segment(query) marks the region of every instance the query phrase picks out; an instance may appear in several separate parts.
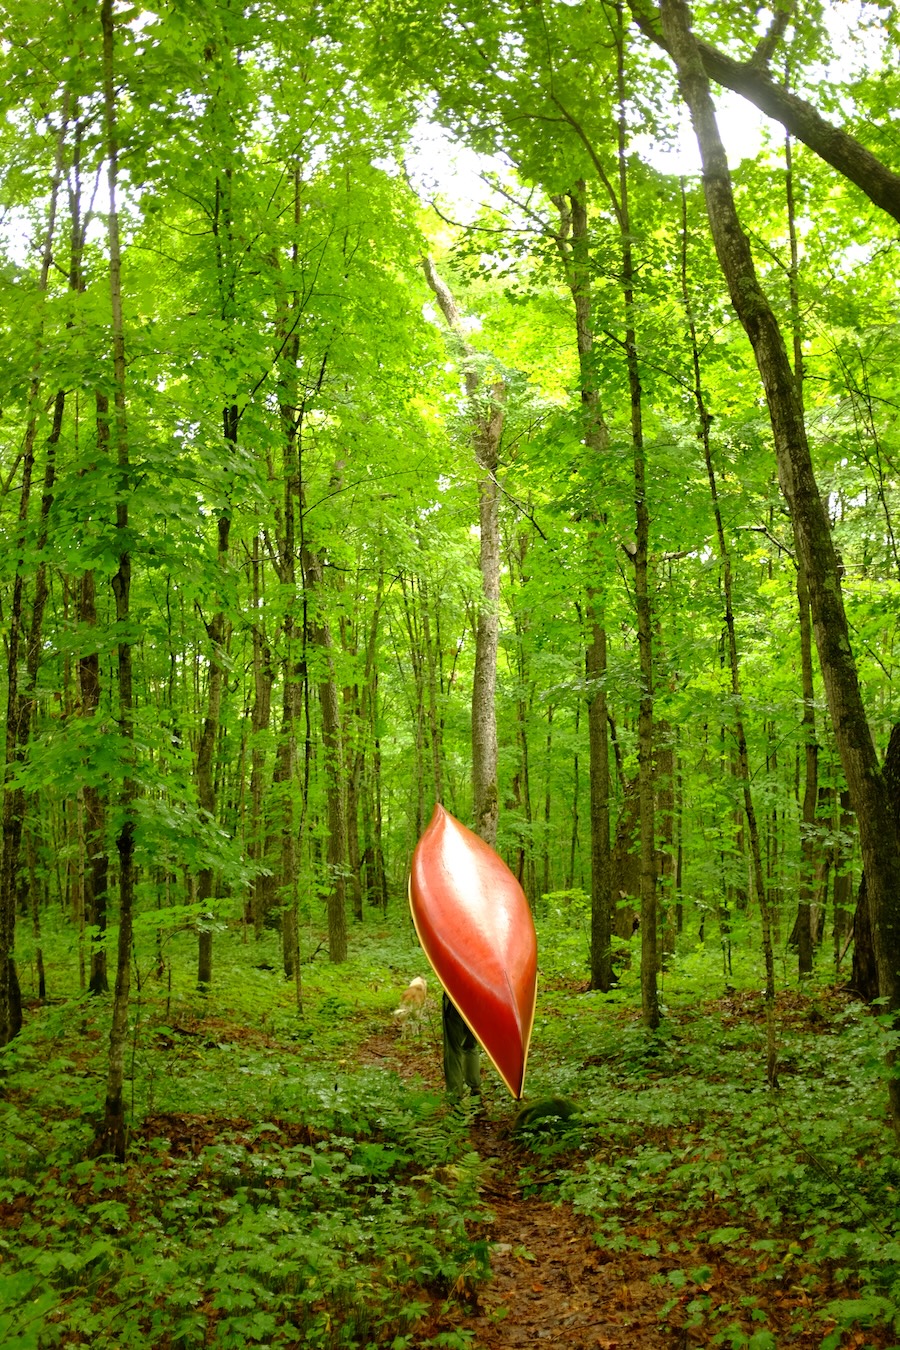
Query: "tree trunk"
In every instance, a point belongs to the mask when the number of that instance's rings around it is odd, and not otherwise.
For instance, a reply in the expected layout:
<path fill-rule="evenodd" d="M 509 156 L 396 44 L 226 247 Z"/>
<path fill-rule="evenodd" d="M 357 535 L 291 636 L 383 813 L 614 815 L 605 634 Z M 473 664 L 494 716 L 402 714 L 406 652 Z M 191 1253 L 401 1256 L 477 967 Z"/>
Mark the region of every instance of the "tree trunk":
<path fill-rule="evenodd" d="M 275 674 L 271 650 L 261 624 L 255 623 L 252 630 L 254 699 L 251 715 L 250 821 L 249 825 L 248 858 L 257 870 L 252 880 L 247 920 L 253 926 L 257 939 L 261 934 L 266 916 L 272 904 L 272 876 L 265 867 L 268 830 L 268 814 L 265 808 L 264 793 L 268 755 L 266 746 L 271 720 L 271 705 Z M 255 536 L 253 545 L 252 568 L 254 609 L 259 610 L 261 597 L 259 541 Z"/>
<path fill-rule="evenodd" d="M 225 679 L 226 650 L 230 628 L 224 610 L 217 610 L 207 628 L 211 651 L 208 666 L 207 708 L 198 746 L 196 774 L 199 807 L 211 821 L 216 817 L 215 751 L 218 743 Z M 212 980 L 213 944 L 212 915 L 203 913 L 198 920 L 198 962 L 197 983 L 200 990 L 207 990 Z M 230 529 L 230 513 L 226 512 L 219 516 L 217 528 L 217 552 L 219 573 L 223 575 L 227 566 Z M 214 867 L 206 866 L 200 872 L 198 878 L 197 901 L 205 905 L 214 898 L 216 874 Z M 223 409 L 223 427 L 226 444 L 235 445 L 237 437 L 238 411 L 236 405 Z"/>
<path fill-rule="evenodd" d="M 617 70 L 617 139 L 618 187 L 614 185 L 585 132 L 554 93 L 551 98 L 582 141 L 607 192 L 619 231 L 622 295 L 625 325 L 624 345 L 630 398 L 630 417 L 635 508 L 635 541 L 627 550 L 633 562 L 635 575 L 635 603 L 641 687 L 638 720 L 638 773 L 640 812 L 641 976 L 643 1022 L 651 1031 L 659 1025 L 656 862 L 653 775 L 653 708 L 652 609 L 649 579 L 649 514 L 646 486 L 646 460 L 642 423 L 642 395 L 635 326 L 635 275 L 628 189 L 628 138 L 624 57 L 624 20 L 619 6 L 615 35 Z"/>
<path fill-rule="evenodd" d="M 649 564 L 650 517 L 647 497 L 646 464 L 642 419 L 642 395 L 635 326 L 635 277 L 628 189 L 626 107 L 624 68 L 624 35 L 620 10 L 617 38 L 618 148 L 619 182 L 619 223 L 621 232 L 622 290 L 625 313 L 625 348 L 629 387 L 635 506 L 634 583 L 641 688 L 638 717 L 638 765 L 640 812 L 641 974 L 643 1023 L 651 1030 L 659 1026 L 660 1016 L 657 976 L 659 967 L 654 784 L 654 718 L 653 627 Z"/>
<path fill-rule="evenodd" d="M 851 985 L 864 1001 L 871 1003 L 882 994 L 875 941 L 874 916 L 868 883 L 868 875 L 864 864 L 853 923 L 854 946 L 851 971 Z M 892 728 L 883 768 L 883 777 L 888 789 L 894 818 L 900 830 L 900 722 Z"/>
<path fill-rule="evenodd" d="M 552 808 L 551 778 L 553 759 L 553 704 L 547 703 L 547 728 L 545 753 L 544 796 L 542 851 L 541 893 L 544 897 L 551 889 L 551 852 L 550 847 Z"/>
<path fill-rule="evenodd" d="M 818 795 L 818 747 L 816 731 L 815 700 L 812 653 L 812 631 L 808 582 L 802 553 L 795 535 L 797 550 L 797 572 L 796 587 L 798 604 L 802 695 L 803 700 L 802 729 L 805 754 L 805 770 L 801 820 L 801 869 L 796 930 L 799 975 L 801 979 L 811 975 L 813 968 L 813 939 L 812 916 L 815 885 L 817 845 L 816 836 L 816 811 Z M 791 257 L 789 277 L 791 324 L 793 343 L 793 366 L 798 396 L 802 407 L 804 367 L 800 307 L 798 288 L 799 257 L 794 196 L 793 159 L 790 135 L 785 139 L 786 201 Z"/>
<path fill-rule="evenodd" d="M 658 872 L 660 885 L 662 926 L 661 939 L 661 958 L 663 963 L 676 952 L 677 921 L 675 887 L 675 794 L 674 790 L 675 762 L 672 725 L 666 721 L 657 721 L 655 729 L 657 744 L 654 769 L 656 788 L 656 808 L 659 824 Z"/>
<path fill-rule="evenodd" d="M 360 924 L 363 919 L 362 864 L 359 833 L 360 789 L 365 756 L 362 735 L 359 685 L 344 686 L 343 697 L 345 743 L 346 859 L 347 884 L 351 912 L 355 921 Z M 356 655 L 355 648 L 348 653 L 352 656 Z"/>
<path fill-rule="evenodd" d="M 430 609 L 431 600 L 429 590 L 422 584 L 420 590 L 422 605 L 422 634 L 425 664 L 425 678 L 427 689 L 427 710 L 435 802 L 443 804 L 444 796 L 443 769 L 443 721 L 438 696 L 438 670 L 440 662 L 440 646 L 432 637 Z"/>
<path fill-rule="evenodd" d="M 607 993 L 616 981 L 612 963 L 612 933 L 614 908 L 612 854 L 610 842 L 610 780 L 606 682 L 607 660 L 607 634 L 598 596 L 589 590 L 587 615 L 591 631 L 585 657 L 586 680 L 588 687 L 588 721 L 591 845 L 591 927 L 590 950 L 591 988 Z"/>
<path fill-rule="evenodd" d="M 22 1025 L 21 993 L 15 959 L 16 910 L 25 794 L 18 788 L 11 788 L 7 781 L 24 758 L 30 733 L 31 699 L 20 687 L 20 664 L 22 652 L 27 538 L 41 390 L 40 350 L 38 354 L 28 390 L 28 416 L 22 454 L 22 478 L 15 538 L 15 574 L 7 621 L 7 691 L 2 802 L 0 809 L 0 1012 L 0 1047 L 17 1035 Z M 63 149 L 69 121 L 69 90 L 64 91 L 63 105 L 38 287 L 39 292 L 46 292 L 53 256 L 58 197 L 63 173 Z M 57 395 L 54 411 L 54 428 L 62 415 L 61 393 Z M 48 466 L 53 451 L 48 448 Z"/>
<path fill-rule="evenodd" d="M 299 844 L 306 815 L 312 748 L 309 712 L 307 595 L 304 587 L 302 601 L 302 622 L 298 625 L 295 611 L 298 579 L 297 560 L 299 555 L 302 569 L 304 499 L 301 463 L 303 424 L 308 398 L 318 396 L 326 376 L 328 350 L 323 354 L 316 381 L 301 394 L 299 366 L 300 340 L 297 326 L 303 302 L 297 289 L 278 295 L 280 346 L 278 397 L 282 442 L 281 513 L 275 512 L 278 523 L 275 568 L 285 604 L 282 622 L 282 716 L 273 774 L 273 803 L 278 815 L 278 874 L 275 888 L 280 909 L 283 969 L 286 977 L 295 979 L 297 1013 L 302 1013 L 303 1001 L 299 944 L 298 886 Z M 304 708 L 307 715 L 300 825 L 295 820 L 297 761 L 297 723 Z M 295 161 L 291 168 L 293 187 L 293 223 L 296 231 L 302 215 L 300 169 Z M 299 254 L 296 236 L 291 251 L 291 269 L 296 277 Z M 294 648 L 299 634 L 300 656 Z"/>
<path fill-rule="evenodd" d="M 767 1080 L 772 1087 L 777 1084 L 777 1062 L 774 1013 L 775 987 L 774 959 L 768 891 L 765 879 L 756 813 L 751 787 L 751 777 L 744 719 L 744 708 L 734 614 L 731 559 L 724 528 L 710 440 L 711 417 L 703 394 L 699 348 L 687 282 L 687 219 L 686 198 L 682 190 L 682 294 L 691 342 L 694 395 L 715 523 L 724 598 L 724 612 L 735 739 L 737 747 L 736 775 L 740 782 L 749 843 L 752 873 L 761 918 L 764 958 L 766 973 L 765 1005 L 767 1034 Z"/>
<path fill-rule="evenodd" d="M 106 993 L 108 989 L 106 938 L 109 861 L 106 840 L 106 806 L 103 794 L 93 783 L 86 783 L 81 792 L 85 814 L 84 835 L 87 863 L 84 875 L 84 903 L 86 920 L 91 928 L 89 990 L 94 994 Z M 81 716 L 94 719 L 100 706 L 100 660 L 95 644 L 91 641 L 78 663 Z M 82 573 L 79 590 L 79 619 L 87 633 L 93 633 L 97 624 L 95 584 L 93 570 Z M 103 398 L 98 404 L 98 427 L 107 427 L 108 402 Z"/>
<path fill-rule="evenodd" d="M 219 738 L 230 626 L 224 608 L 217 608 L 206 628 L 211 650 L 208 665 L 207 707 L 198 747 L 196 773 L 199 807 L 211 821 L 215 820 L 217 808 L 215 759 Z M 227 166 L 222 177 L 216 176 L 212 231 L 216 249 L 220 319 L 225 330 L 233 322 L 234 300 L 234 247 L 231 193 L 232 173 Z M 212 980 L 213 942 L 212 914 L 205 912 L 198 919 L 198 990 L 207 990 Z M 240 419 L 236 393 L 222 406 L 222 429 L 226 472 L 235 461 Z M 217 569 L 223 581 L 227 569 L 232 513 L 230 503 L 226 503 L 217 520 Z M 216 886 L 216 870 L 206 865 L 198 875 L 197 901 L 205 906 L 214 898 Z"/>
<path fill-rule="evenodd" d="M 873 203 L 900 222 L 900 174 L 893 172 L 851 135 L 828 121 L 808 102 L 786 88 L 783 82 L 772 79 L 764 64 L 752 59 L 744 63 L 723 53 L 708 43 L 694 39 L 700 60 L 699 73 L 745 97 L 764 113 L 782 124 L 788 131 L 867 195 Z M 659 33 L 634 1 L 630 0 L 634 19 L 643 32 L 672 55 L 677 65 L 681 66 L 674 38 L 666 23 L 665 5 L 660 5 L 663 33 Z"/>
<path fill-rule="evenodd" d="M 424 765 L 425 743 L 425 655 L 417 621 L 421 607 L 415 603 L 415 578 L 400 574 L 400 584 L 406 629 L 409 642 L 410 665 L 412 673 L 414 697 L 410 710 L 410 716 L 414 731 L 415 761 L 414 831 L 416 839 L 422 835 L 425 822 L 425 769 Z"/>
<path fill-rule="evenodd" d="M 346 838 L 343 755 L 339 701 L 330 630 L 322 615 L 324 570 L 321 560 L 306 542 L 300 547 L 306 593 L 313 599 L 314 614 L 307 621 L 310 644 L 317 649 L 318 676 L 316 680 L 322 719 L 326 785 L 326 809 L 328 832 L 326 863 L 328 878 L 327 908 L 330 958 L 333 963 L 342 963 L 347 958 L 346 891 Z"/>
<path fill-rule="evenodd" d="M 387 874 L 383 846 L 383 830 L 382 769 L 380 740 L 375 730 L 377 722 L 377 709 L 374 698 L 370 715 L 373 729 L 371 776 L 372 824 L 373 884 L 373 900 L 386 915 L 388 904 L 388 891 Z"/>
<path fill-rule="evenodd" d="M 299 974 L 298 931 L 296 909 L 296 894 L 298 863 L 296 842 L 298 833 L 295 820 L 295 786 L 297 771 L 297 723 L 302 709 L 305 674 L 305 658 L 297 658 L 294 648 L 297 637 L 293 617 L 289 610 L 283 620 L 282 696 L 281 719 L 272 783 L 273 808 L 278 814 L 278 866 L 275 890 L 280 913 L 280 926 L 282 941 L 282 963 L 285 976 L 297 978 Z M 300 637 L 305 651 L 306 636 L 304 632 Z M 282 568 L 286 556 L 282 555 Z"/>
<path fill-rule="evenodd" d="M 530 625 L 527 607 L 520 597 L 528 578 L 526 563 L 530 540 L 527 530 L 521 530 L 517 542 L 510 541 L 507 551 L 507 563 L 510 580 L 518 578 L 519 596 L 514 592 L 511 606 L 516 637 L 515 659 L 516 663 L 516 735 L 519 753 L 513 787 L 517 808 L 523 820 L 523 827 L 519 830 L 516 875 L 526 895 L 533 904 L 537 898 L 529 734 L 529 724 L 534 693 L 534 682 L 529 669 L 528 636 Z"/>
<path fill-rule="evenodd" d="M 364 753 L 361 766 L 364 839 L 363 867 L 369 903 L 384 913 L 387 909 L 387 887 L 382 840 L 381 758 L 378 734 L 378 645 L 380 618 L 384 592 L 384 575 L 380 570 L 367 649 L 363 692 L 360 704 L 360 738 Z"/>
<path fill-rule="evenodd" d="M 575 883 L 575 870 L 579 839 L 580 759 L 576 748 L 573 758 L 572 773 L 571 821 L 567 866 L 565 877 L 565 889 L 571 890 Z M 577 746 L 581 715 L 581 704 L 579 700 L 575 708 L 575 741 Z M 612 901 L 608 912 L 612 920 Z"/>
<path fill-rule="evenodd" d="M 636 778 L 622 780 L 622 799 L 617 818 L 615 837 L 611 857 L 612 885 L 614 904 L 611 920 L 613 933 L 620 938 L 628 940 L 640 925 L 641 860 L 639 838 L 639 821 L 640 811 L 639 782 Z"/>
<path fill-rule="evenodd" d="M 836 832 L 833 863 L 835 874 L 833 893 L 833 952 L 835 969 L 839 969 L 846 947 L 846 941 L 852 930 L 853 889 L 850 863 L 851 851 L 848 845 L 848 838 L 853 826 L 853 818 L 850 809 L 849 794 L 844 788 L 839 794 L 837 807 Z"/>
<path fill-rule="evenodd" d="M 504 418 L 505 384 L 496 381 L 490 388 L 490 407 L 476 421 L 475 452 L 483 474 L 479 482 L 480 567 L 482 580 L 482 599 L 478 611 L 472 697 L 472 770 L 474 831 L 490 846 L 495 846 L 499 811 L 496 712 L 496 672 L 499 635 L 500 560 L 499 491 L 496 476 L 499 463 L 499 448 Z"/>
<path fill-rule="evenodd" d="M 900 838 L 863 705 L 841 592 L 841 570 L 831 535 L 829 521 L 816 484 L 799 395 L 777 320 L 757 279 L 750 246 L 736 212 L 727 161 L 718 131 L 708 83 L 690 28 L 689 12 L 682 0 L 662 0 L 663 27 L 678 69 L 681 88 L 691 112 L 704 167 L 704 188 L 715 247 L 737 313 L 751 342 L 765 391 L 772 426 L 781 487 L 791 511 L 808 577 L 815 635 L 831 719 L 858 823 L 872 917 L 880 993 L 895 1016 L 900 1008 Z M 890 1086 L 892 1116 L 896 1130 L 900 1133 L 900 1080 L 892 1076 Z"/>
<path fill-rule="evenodd" d="M 872 1004 L 879 996 L 878 968 L 875 952 L 871 913 L 869 902 L 866 873 L 862 872 L 853 924 L 853 950 L 850 982 L 853 990 L 866 1003 Z"/>
<path fill-rule="evenodd" d="M 377 690 L 378 639 L 383 595 L 383 575 L 379 572 L 366 646 L 364 669 L 361 688 L 354 686 L 353 703 L 355 742 L 351 774 L 356 848 L 355 860 L 348 847 L 351 872 L 355 867 L 357 876 L 356 891 L 359 897 L 358 919 L 363 919 L 364 901 L 383 908 L 383 877 L 378 875 L 372 825 L 372 805 L 370 799 L 370 777 L 369 768 L 374 748 L 374 702 Z M 359 822 L 356 815 L 361 816 L 363 843 L 361 853 L 359 846 Z M 427 636 L 427 625 L 423 623 L 423 636 Z M 348 816 L 350 811 L 348 794 Z"/>
<path fill-rule="evenodd" d="M 495 846 L 499 808 L 497 769 L 496 693 L 496 668 L 499 633 L 500 540 L 499 529 L 499 489 L 496 476 L 499 460 L 499 448 L 503 428 L 506 387 L 502 381 L 494 382 L 489 391 L 482 390 L 480 377 L 471 364 L 472 351 L 464 339 L 458 311 L 451 293 L 437 273 L 429 256 L 423 259 L 424 273 L 447 323 L 462 345 L 466 363 L 465 382 L 472 411 L 473 445 L 481 475 L 478 482 L 480 543 L 479 558 L 483 590 L 477 618 L 471 721 L 473 813 L 473 830 L 491 847 Z"/>
<path fill-rule="evenodd" d="M 95 784 L 88 782 L 83 787 L 85 865 L 82 872 L 84 917 L 90 928 L 88 988 L 92 994 L 106 994 L 109 988 L 106 938 L 109 876 L 109 856 L 106 836 L 108 787 L 103 791 Z M 100 657 L 95 638 L 97 628 L 96 589 L 93 569 L 88 569 L 81 575 L 76 603 L 78 621 L 82 629 L 81 650 L 78 660 L 79 711 L 81 718 L 94 719 L 100 709 L 101 691 Z M 81 185 L 82 128 L 80 122 L 76 127 L 72 172 L 74 191 L 70 192 L 71 236 L 72 240 L 69 285 L 74 292 L 82 294 L 86 287 L 83 270 L 84 245 L 88 219 L 82 210 Z M 109 400 L 104 392 L 98 389 L 94 393 L 97 460 L 105 468 L 110 456 L 109 435 Z M 98 471 L 96 462 L 83 472 L 95 475 Z"/>
<path fill-rule="evenodd" d="M 119 872 L 119 933 L 104 1117 L 97 1139 L 98 1149 L 124 1161 L 126 1145 L 124 1085 L 130 987 L 134 892 L 134 846 L 136 785 L 133 780 L 133 686 L 130 623 L 131 557 L 129 549 L 129 495 L 132 487 L 126 413 L 126 366 L 121 281 L 121 257 L 117 203 L 118 155 L 114 61 L 115 20 L 112 0 L 101 0 L 101 22 L 103 45 L 104 125 L 107 158 L 109 266 L 114 393 L 113 432 L 117 488 L 114 525 L 118 542 L 118 568 L 112 579 L 117 629 L 120 635 L 117 652 L 119 729 L 122 745 L 123 776 L 119 800 L 121 823 L 117 840 Z"/>
<path fill-rule="evenodd" d="M 805 770 L 801 822 L 801 869 L 796 927 L 796 941 L 798 956 L 798 973 L 801 979 L 812 974 L 813 960 L 812 911 L 816 869 L 816 821 L 818 793 L 818 745 L 816 737 L 812 659 L 812 645 L 808 587 L 803 559 L 798 557 L 797 578 L 797 595 L 800 623 L 800 641 L 803 706 L 802 725 L 805 759 Z"/>
<path fill-rule="evenodd" d="M 607 664 L 607 637 L 604 619 L 604 592 L 594 577 L 587 587 L 588 638 L 585 654 L 588 719 L 591 836 L 591 988 L 607 992 L 615 981 L 612 965 L 611 931 L 613 906 L 610 831 L 610 785 L 606 682 Z M 570 193 L 553 199 L 561 220 L 557 243 L 573 302 L 579 363 L 584 444 L 593 460 L 600 460 L 608 450 L 609 434 L 600 404 L 594 358 L 590 244 L 585 181 L 579 180 Z M 597 529 L 589 539 L 589 565 L 600 573 L 602 553 L 598 535 L 605 521 L 602 512 L 597 515 Z"/>

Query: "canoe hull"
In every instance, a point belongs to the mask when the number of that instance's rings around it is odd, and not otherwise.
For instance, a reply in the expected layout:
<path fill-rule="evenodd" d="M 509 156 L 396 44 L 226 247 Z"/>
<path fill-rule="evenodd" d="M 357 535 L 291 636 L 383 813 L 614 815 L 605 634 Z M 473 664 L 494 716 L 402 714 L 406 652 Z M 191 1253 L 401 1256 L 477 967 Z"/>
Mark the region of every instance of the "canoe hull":
<path fill-rule="evenodd" d="M 414 852 L 410 874 L 409 893 L 412 916 L 422 948 L 441 983 L 515 1099 L 521 1098 L 535 1009 L 537 954 L 535 929 L 527 900 L 515 876 L 493 849 L 438 805 Z"/>

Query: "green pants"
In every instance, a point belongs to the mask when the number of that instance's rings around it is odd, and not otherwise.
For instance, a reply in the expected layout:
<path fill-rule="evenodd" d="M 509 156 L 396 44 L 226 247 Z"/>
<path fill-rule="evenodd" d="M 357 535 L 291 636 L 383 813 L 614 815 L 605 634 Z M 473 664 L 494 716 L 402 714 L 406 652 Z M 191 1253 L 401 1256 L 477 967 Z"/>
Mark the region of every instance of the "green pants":
<path fill-rule="evenodd" d="M 444 992 L 442 1002 L 443 1055 L 445 1083 L 448 1094 L 454 1097 L 462 1097 L 464 1086 L 477 1095 L 481 1089 L 479 1048 L 475 1037 L 448 996 Z"/>

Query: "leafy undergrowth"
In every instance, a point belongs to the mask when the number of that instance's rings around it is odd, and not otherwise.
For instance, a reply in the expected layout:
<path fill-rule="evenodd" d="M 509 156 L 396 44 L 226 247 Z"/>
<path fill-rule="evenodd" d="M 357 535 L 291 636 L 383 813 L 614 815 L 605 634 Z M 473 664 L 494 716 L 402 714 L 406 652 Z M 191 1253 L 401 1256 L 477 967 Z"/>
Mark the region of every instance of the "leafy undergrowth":
<path fill-rule="evenodd" d="M 762 997 L 755 992 L 671 1005 L 661 1031 L 646 1033 L 632 1009 L 605 1007 L 600 995 L 553 990 L 544 995 L 543 1015 L 548 1041 L 566 1049 L 552 1073 L 550 1055 L 537 1080 L 572 1093 L 582 1108 L 578 1127 L 538 1143 L 520 1178 L 526 1193 L 557 1195 L 589 1220 L 597 1250 L 655 1301 L 657 1321 L 691 1346 L 710 1345 L 764 1350 L 784 1346 L 895 1346 L 900 1332 L 900 1163 L 887 1117 L 883 1064 L 884 1038 L 876 1019 L 838 990 L 782 993 L 776 1006 L 781 1060 L 778 1091 L 766 1086 Z"/>
<path fill-rule="evenodd" d="M 900 1299 L 900 1166 L 886 1116 L 883 1031 L 877 1018 L 834 988 L 785 991 L 778 1002 L 780 1090 L 766 1088 L 762 999 L 749 980 L 717 997 L 708 953 L 697 950 L 666 973 L 666 1021 L 653 1036 L 641 1028 L 632 974 L 609 996 L 587 992 L 552 930 L 542 932 L 542 982 L 529 1071 L 529 1097 L 563 1092 L 578 1104 L 572 1122 L 520 1138 L 510 1133 L 513 1105 L 490 1080 L 481 1119 L 449 1111 L 440 1092 L 437 1014 L 416 1038 L 399 1040 L 389 1013 L 410 976 L 428 973 L 413 942 L 371 933 L 340 969 L 319 961 L 305 969 L 302 1017 L 271 953 L 219 939 L 216 986 L 204 999 L 190 988 L 190 948 L 171 950 L 163 978 L 143 979 L 136 999 L 129 1070 L 133 1127 L 127 1164 L 90 1157 L 105 1086 L 106 1001 L 73 998 L 30 1010 L 25 1029 L 0 1058 L 0 1346 L 237 1347 L 514 1347 L 549 1338 L 560 1347 L 729 1347 L 733 1349 L 895 1347 Z"/>
<path fill-rule="evenodd" d="M 26 1181 L 3 1207 L 6 1253 L 19 1268 L 3 1272 L 6 1299 L 19 1307 L 8 1312 L 0 1341 L 7 1346 L 14 1332 L 22 1345 L 280 1345 L 341 1346 L 390 1342 L 421 1315 L 420 1287 L 448 1289 L 479 1273 L 478 1257 L 463 1229 L 472 1212 L 468 1173 L 473 1170 L 461 1150 L 454 1165 L 418 1159 L 424 1115 L 413 1105 L 404 1120 L 382 1121 L 381 1138 L 323 1134 L 291 1121 L 252 1122 L 214 1117 L 153 1117 L 135 1140 L 132 1161 L 123 1169 L 96 1163 L 53 1166 L 39 1187 Z"/>
<path fill-rule="evenodd" d="M 135 1024 L 131 1067 L 133 1125 L 127 1164 L 90 1156 L 104 1091 L 104 1001 L 78 1000 L 33 1011 L 22 1034 L 4 1051 L 0 1134 L 0 1346 L 184 1347 L 410 1345 L 424 1310 L 485 1277 L 486 1248 L 466 1232 L 481 1213 L 476 1187 L 481 1165 L 462 1121 L 449 1114 L 441 1094 L 382 1067 L 360 1067 L 351 1060 L 355 1040 L 370 1028 L 368 1004 L 377 1003 L 379 1026 L 393 1001 L 397 982 L 382 964 L 377 982 L 367 961 L 337 982 L 328 970 L 309 976 L 309 1016 L 299 1019 L 290 1006 L 292 987 L 265 968 L 235 985 L 222 973 L 233 1006 L 194 994 L 173 998 L 167 990 L 146 983 Z"/>

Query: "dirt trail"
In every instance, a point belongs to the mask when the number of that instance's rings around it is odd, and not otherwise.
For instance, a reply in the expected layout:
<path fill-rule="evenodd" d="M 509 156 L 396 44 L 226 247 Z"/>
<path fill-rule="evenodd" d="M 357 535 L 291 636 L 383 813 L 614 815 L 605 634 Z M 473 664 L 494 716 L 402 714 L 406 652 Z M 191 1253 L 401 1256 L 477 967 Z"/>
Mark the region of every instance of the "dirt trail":
<path fill-rule="evenodd" d="M 482 1195 L 493 1217 L 474 1236 L 484 1237 L 491 1250 L 492 1279 L 479 1287 L 471 1298 L 446 1310 L 436 1301 L 429 1336 L 458 1329 L 473 1332 L 476 1350 L 516 1350 L 520 1347 L 553 1344 L 567 1350 L 660 1350 L 704 1344 L 660 1323 L 658 1310 L 665 1294 L 649 1283 L 659 1263 L 629 1254 L 626 1265 L 599 1250 L 592 1238 L 592 1224 L 566 1204 L 556 1204 L 523 1194 L 518 1175 L 528 1156 L 508 1136 L 513 1103 L 487 1088 L 484 1115 L 471 1124 L 472 1143 L 486 1162 L 487 1179 Z M 433 1039 L 426 1034 L 418 1041 L 405 1041 L 388 1032 L 367 1042 L 364 1059 L 383 1063 L 440 1091 L 442 1080 Z"/>
<path fill-rule="evenodd" d="M 704 1238 L 728 1218 L 712 1210 L 697 1217 L 693 1230 L 675 1229 L 661 1218 L 644 1216 L 622 1226 L 629 1240 L 625 1250 L 612 1252 L 594 1243 L 592 1222 L 568 1206 L 523 1193 L 522 1170 L 541 1163 L 508 1136 L 514 1106 L 487 1074 L 483 1114 L 471 1122 L 471 1139 L 486 1165 L 483 1198 L 492 1216 L 474 1236 L 485 1238 L 491 1251 L 492 1276 L 465 1299 L 435 1300 L 422 1337 L 463 1330 L 473 1334 L 472 1350 L 517 1350 L 528 1346 L 555 1345 L 561 1350 L 702 1350 L 706 1347 L 818 1350 L 831 1324 L 814 1315 L 829 1299 L 852 1294 L 852 1288 L 831 1286 L 829 1274 L 811 1298 L 798 1267 L 786 1276 L 749 1249 L 723 1250 Z M 439 1028 L 432 1026 L 416 1040 L 404 1040 L 392 1029 L 368 1041 L 363 1056 L 441 1091 L 443 1085 L 439 1054 Z M 889 1329 L 846 1332 L 840 1350 L 899 1350 Z M 676 1284 L 667 1277 L 676 1264 L 693 1276 Z"/>
<path fill-rule="evenodd" d="M 455 1318 L 455 1325 L 473 1330 L 478 1345 L 490 1350 L 550 1343 L 571 1350 L 659 1347 L 682 1343 L 661 1329 L 656 1311 L 661 1298 L 648 1282 L 651 1268 L 643 1279 L 631 1262 L 629 1272 L 599 1251 L 592 1238 L 592 1225 L 566 1204 L 555 1204 L 522 1194 L 517 1175 L 524 1156 L 505 1139 L 495 1122 L 488 1120 L 473 1126 L 473 1140 L 483 1157 L 494 1159 L 484 1197 L 494 1216 L 483 1232 L 491 1247 L 492 1280 L 478 1291 L 477 1305 L 464 1316 Z"/>

